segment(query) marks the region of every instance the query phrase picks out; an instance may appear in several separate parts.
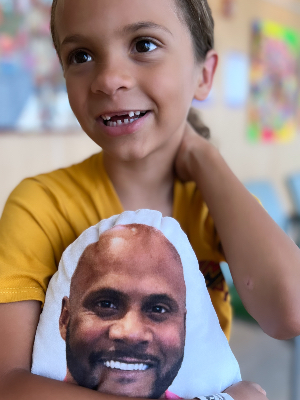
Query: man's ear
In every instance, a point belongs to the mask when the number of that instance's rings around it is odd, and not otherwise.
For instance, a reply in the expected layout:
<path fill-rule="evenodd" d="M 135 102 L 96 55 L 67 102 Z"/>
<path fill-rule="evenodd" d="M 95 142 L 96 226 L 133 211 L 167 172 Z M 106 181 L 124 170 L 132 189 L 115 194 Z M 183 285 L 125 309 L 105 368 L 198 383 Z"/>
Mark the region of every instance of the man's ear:
<path fill-rule="evenodd" d="M 211 90 L 215 73 L 218 63 L 218 55 L 215 50 L 210 50 L 207 54 L 205 61 L 200 64 L 199 68 L 201 68 L 199 75 L 198 84 L 195 92 L 194 99 L 201 101 L 205 100 L 208 96 Z"/>
<path fill-rule="evenodd" d="M 67 329 L 69 322 L 70 318 L 69 307 L 69 299 L 68 297 L 64 297 L 62 301 L 62 305 L 61 314 L 59 320 L 59 328 L 61 336 L 63 340 L 66 340 L 66 335 Z"/>

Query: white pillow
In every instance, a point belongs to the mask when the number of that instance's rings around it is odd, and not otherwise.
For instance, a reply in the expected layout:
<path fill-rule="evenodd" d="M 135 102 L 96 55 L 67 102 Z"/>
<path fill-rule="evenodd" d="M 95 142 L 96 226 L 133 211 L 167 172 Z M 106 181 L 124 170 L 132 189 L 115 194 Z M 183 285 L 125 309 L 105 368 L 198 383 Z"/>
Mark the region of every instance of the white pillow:
<path fill-rule="evenodd" d="M 135 212 L 126 212 L 103 221 L 85 231 L 64 251 L 57 273 L 52 277 L 47 291 L 45 304 L 36 333 L 33 354 L 32 373 L 60 380 L 65 380 L 105 392 L 119 394 L 119 386 L 122 382 L 123 394 L 133 397 L 160 397 L 165 391 L 167 397 L 192 398 L 221 392 L 231 385 L 241 380 L 239 366 L 221 329 L 195 255 L 186 235 L 181 229 L 177 221 L 169 217 L 162 217 L 160 212 L 149 210 L 140 210 Z M 67 306 L 62 307 L 62 299 L 70 296 L 70 284 L 80 258 L 80 266 L 74 276 L 71 298 Z M 185 333 L 183 326 L 182 303 L 185 299 L 186 318 Z M 128 284 L 128 275 L 135 266 L 132 287 Z M 66 335 L 69 343 L 69 367 L 66 361 Z M 179 362 L 181 351 L 184 355 L 181 367 Z M 134 355 L 130 358 L 127 352 L 131 348 Z M 135 331 L 130 332 L 132 322 L 136 327 Z M 118 256 L 120 268 L 115 269 Z M 183 295 L 183 286 L 186 291 L 186 299 Z M 88 245 L 85 257 L 81 257 Z M 78 340 L 77 333 L 82 333 Z M 120 250 L 124 256 L 120 257 Z"/>

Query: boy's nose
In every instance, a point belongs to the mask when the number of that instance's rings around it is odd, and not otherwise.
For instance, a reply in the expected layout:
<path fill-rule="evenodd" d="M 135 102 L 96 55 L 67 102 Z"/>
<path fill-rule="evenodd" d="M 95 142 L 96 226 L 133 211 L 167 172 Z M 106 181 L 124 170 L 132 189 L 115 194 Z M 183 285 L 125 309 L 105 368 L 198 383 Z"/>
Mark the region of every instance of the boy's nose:
<path fill-rule="evenodd" d="M 121 341 L 130 344 L 145 344 L 149 343 L 152 339 L 152 332 L 148 325 L 144 322 L 140 315 L 134 312 L 128 312 L 123 318 L 116 321 L 110 326 L 109 333 L 109 339 L 117 341 Z"/>
<path fill-rule="evenodd" d="M 106 64 L 98 65 L 96 69 L 95 75 L 91 85 L 91 91 L 96 94 L 104 93 L 109 96 L 113 96 L 120 90 L 128 90 L 134 87 L 135 79 L 129 71 L 124 65 L 121 61 L 115 60 L 114 62 L 110 62 Z"/>

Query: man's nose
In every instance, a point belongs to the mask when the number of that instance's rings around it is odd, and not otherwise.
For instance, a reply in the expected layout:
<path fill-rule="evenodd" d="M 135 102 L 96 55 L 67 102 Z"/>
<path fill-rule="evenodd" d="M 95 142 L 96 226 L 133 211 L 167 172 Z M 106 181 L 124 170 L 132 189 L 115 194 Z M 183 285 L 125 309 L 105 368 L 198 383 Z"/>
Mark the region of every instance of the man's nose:
<path fill-rule="evenodd" d="M 115 59 L 110 59 L 100 64 L 96 65 L 95 72 L 92 82 L 91 87 L 91 91 L 96 94 L 103 93 L 109 96 L 113 96 L 120 90 L 128 90 L 133 88 L 135 84 L 135 79 L 129 64 L 131 63 L 127 59 L 125 63 L 123 59 L 113 58 Z"/>
<path fill-rule="evenodd" d="M 118 341 L 126 342 L 128 344 L 148 344 L 152 339 L 152 332 L 149 326 L 145 322 L 140 314 L 132 311 L 127 313 L 124 317 L 116 321 L 110 326 L 109 333 L 109 337 L 111 340 Z"/>

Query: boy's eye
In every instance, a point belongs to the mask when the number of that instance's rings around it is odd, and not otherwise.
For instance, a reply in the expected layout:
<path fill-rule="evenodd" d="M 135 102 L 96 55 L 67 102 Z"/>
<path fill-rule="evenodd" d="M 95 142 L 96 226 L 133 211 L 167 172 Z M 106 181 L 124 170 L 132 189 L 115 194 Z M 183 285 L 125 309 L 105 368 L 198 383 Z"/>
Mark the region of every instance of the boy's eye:
<path fill-rule="evenodd" d="M 148 39 L 142 39 L 144 40 L 139 40 L 135 45 L 135 49 L 137 53 L 143 53 L 150 52 L 156 49 L 157 47 L 157 45 L 150 40 Z"/>
<path fill-rule="evenodd" d="M 71 54 L 70 58 L 70 62 L 73 64 L 82 64 L 88 62 L 92 60 L 92 58 L 86 51 L 80 50 L 72 54 Z"/>

